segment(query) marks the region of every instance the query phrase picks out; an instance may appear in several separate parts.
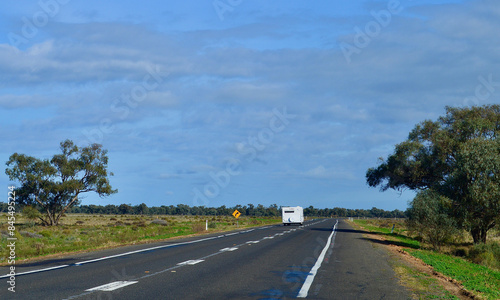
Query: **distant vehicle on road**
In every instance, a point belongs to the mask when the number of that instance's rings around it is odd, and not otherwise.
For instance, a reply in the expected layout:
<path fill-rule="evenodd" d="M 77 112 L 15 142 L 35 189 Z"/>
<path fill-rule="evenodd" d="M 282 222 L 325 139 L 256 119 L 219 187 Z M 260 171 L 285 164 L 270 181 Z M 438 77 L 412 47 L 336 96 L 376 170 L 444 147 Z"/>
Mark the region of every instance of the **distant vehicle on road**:
<path fill-rule="evenodd" d="M 282 221 L 284 226 L 290 225 L 293 224 L 298 224 L 302 225 L 304 221 L 303 210 L 303 208 L 299 206 L 295 206 L 297 207 L 282 207 Z"/>

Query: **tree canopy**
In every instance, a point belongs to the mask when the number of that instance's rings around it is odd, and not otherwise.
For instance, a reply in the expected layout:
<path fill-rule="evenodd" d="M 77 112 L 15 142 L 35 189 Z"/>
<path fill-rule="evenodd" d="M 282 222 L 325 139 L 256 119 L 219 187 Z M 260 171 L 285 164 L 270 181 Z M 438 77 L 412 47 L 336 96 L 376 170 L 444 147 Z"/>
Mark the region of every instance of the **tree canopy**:
<path fill-rule="evenodd" d="M 17 202 L 22 205 L 32 205 L 45 213 L 45 217 L 39 217 L 45 225 L 57 225 L 61 217 L 69 208 L 77 203 L 81 194 L 89 192 L 95 192 L 102 197 L 118 192 L 111 187 L 109 181 L 107 167 L 108 162 L 107 151 L 103 149 L 102 145 L 96 144 L 80 148 L 71 141 L 67 140 L 60 143 L 61 154 L 56 154 L 50 159 L 39 159 L 28 155 L 15 153 L 11 155 L 7 163 L 6 173 L 11 180 L 20 182 L 20 186 L 15 189 Z"/>
<path fill-rule="evenodd" d="M 430 189 L 451 200 L 450 214 L 454 216 L 458 225 L 469 230 L 473 237 L 475 243 L 486 242 L 486 232 L 498 224 L 500 213 L 500 142 L 498 138 L 500 133 L 500 105 L 487 105 L 479 107 L 456 108 L 446 107 L 446 115 L 441 117 L 436 121 L 427 120 L 420 123 L 410 132 L 407 140 L 395 146 L 394 152 L 386 159 L 380 159 L 379 167 L 367 169 L 366 178 L 368 185 L 374 187 L 379 186 L 383 192 L 388 189 L 402 190 L 409 189 L 418 191 Z"/>

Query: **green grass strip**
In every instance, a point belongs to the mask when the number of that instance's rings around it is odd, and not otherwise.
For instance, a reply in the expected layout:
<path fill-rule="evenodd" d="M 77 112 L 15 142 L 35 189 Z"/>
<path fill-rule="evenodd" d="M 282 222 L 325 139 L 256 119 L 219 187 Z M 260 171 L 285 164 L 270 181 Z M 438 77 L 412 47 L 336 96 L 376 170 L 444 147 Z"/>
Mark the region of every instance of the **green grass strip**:
<path fill-rule="evenodd" d="M 430 265 L 437 271 L 447 276 L 455 279 L 462 283 L 465 288 L 470 291 L 479 292 L 488 299 L 500 299 L 500 272 L 490 269 L 486 267 L 469 262 L 461 258 L 437 253 L 432 251 L 408 249 L 408 253 Z"/>

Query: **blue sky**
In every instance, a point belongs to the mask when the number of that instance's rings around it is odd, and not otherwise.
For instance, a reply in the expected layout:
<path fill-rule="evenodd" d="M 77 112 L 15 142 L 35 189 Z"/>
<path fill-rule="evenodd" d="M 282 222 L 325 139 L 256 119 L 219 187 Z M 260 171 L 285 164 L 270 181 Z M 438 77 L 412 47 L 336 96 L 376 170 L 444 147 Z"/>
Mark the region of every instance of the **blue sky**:
<path fill-rule="evenodd" d="M 443 115 L 445 106 L 481 105 L 500 102 L 500 34 L 500 8 L 495 1 L 409 1 L 266 1 L 262 0 L 152 1 L 105 1 L 43 0 L 34 1 L 8 1 L 0 13 L 0 119 L 2 139 L 0 161 L 5 162 L 14 151 L 45 159 L 58 152 L 60 142 L 69 138 L 82 146 L 97 142 L 109 151 L 111 183 L 120 193 L 104 199 L 89 194 L 82 199 L 84 204 L 145 204 L 152 206 L 185 204 L 215 206 L 253 203 L 326 207 L 405 209 L 414 193 L 389 191 L 382 193 L 365 185 L 366 168 L 377 166 L 378 157 L 387 157 L 397 143 L 403 141 L 416 123 Z M 2 171 L 0 178 L 6 187 L 10 182 Z"/>

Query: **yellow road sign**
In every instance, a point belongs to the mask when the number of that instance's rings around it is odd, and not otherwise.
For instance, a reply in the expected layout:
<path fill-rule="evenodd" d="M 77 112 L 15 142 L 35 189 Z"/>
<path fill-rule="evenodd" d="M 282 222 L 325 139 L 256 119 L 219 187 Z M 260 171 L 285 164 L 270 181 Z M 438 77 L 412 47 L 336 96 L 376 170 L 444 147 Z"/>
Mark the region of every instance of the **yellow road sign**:
<path fill-rule="evenodd" d="M 240 217 L 239 216 L 242 214 L 237 210 L 235 210 L 232 214 L 236 219 Z"/>

